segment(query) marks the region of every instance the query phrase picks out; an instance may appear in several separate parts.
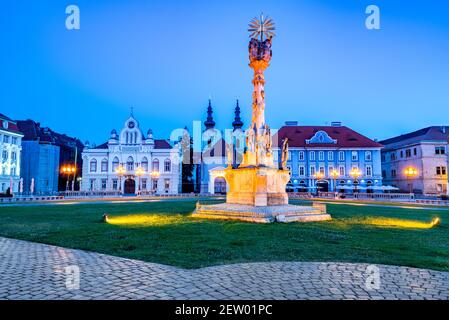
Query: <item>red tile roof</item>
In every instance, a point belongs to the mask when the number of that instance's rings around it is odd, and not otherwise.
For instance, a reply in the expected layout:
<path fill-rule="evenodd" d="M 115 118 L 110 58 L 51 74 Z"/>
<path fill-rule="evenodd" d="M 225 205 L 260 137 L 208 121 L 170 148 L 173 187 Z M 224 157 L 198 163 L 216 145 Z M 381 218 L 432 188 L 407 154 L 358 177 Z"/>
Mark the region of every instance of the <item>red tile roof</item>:
<path fill-rule="evenodd" d="M 384 146 L 364 136 L 345 126 L 284 126 L 276 133 L 273 139 L 273 147 L 281 146 L 283 140 L 287 137 L 289 140 L 289 147 L 321 147 L 328 148 L 326 147 L 338 148 L 381 148 Z M 332 139 L 337 140 L 336 144 L 332 143 L 319 143 L 307 144 L 306 140 L 311 139 L 318 131 L 325 131 Z"/>

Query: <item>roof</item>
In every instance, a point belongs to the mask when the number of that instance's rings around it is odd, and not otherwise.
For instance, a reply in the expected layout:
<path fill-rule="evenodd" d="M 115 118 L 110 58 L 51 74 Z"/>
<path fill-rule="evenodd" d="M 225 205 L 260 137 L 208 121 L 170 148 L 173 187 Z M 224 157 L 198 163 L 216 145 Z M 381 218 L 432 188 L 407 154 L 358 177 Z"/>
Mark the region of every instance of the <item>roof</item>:
<path fill-rule="evenodd" d="M 166 140 L 160 139 L 156 139 L 155 141 L 154 139 L 155 145 L 155 149 L 172 149 L 172 147 L 168 141 Z"/>
<path fill-rule="evenodd" d="M 383 144 L 387 146 L 398 145 L 405 145 L 427 141 L 438 141 L 447 142 L 449 139 L 449 126 L 433 126 L 425 128 L 413 132 L 387 139 L 381 142 Z"/>
<path fill-rule="evenodd" d="M 166 140 L 161 139 L 157 140 L 154 140 L 154 148 L 157 149 L 172 149 L 172 147 L 168 141 Z M 106 142 L 104 143 L 99 145 L 93 148 L 94 149 L 107 149 L 108 147 L 108 142 Z"/>
<path fill-rule="evenodd" d="M 1 122 L 0 123 L 0 130 L 18 134 L 22 134 L 22 133 L 18 127 L 16 122 L 11 119 L 5 115 L 0 113 L 0 120 L 3 121 L 7 121 L 8 123 L 8 128 L 4 128 Z"/>
<path fill-rule="evenodd" d="M 273 147 L 281 146 L 283 141 L 286 137 L 290 140 L 288 142 L 289 147 L 300 147 L 304 148 L 308 147 L 325 148 L 382 148 L 383 145 L 364 136 L 345 126 L 283 126 L 275 135 L 273 138 Z"/>
<path fill-rule="evenodd" d="M 73 146 L 74 142 L 81 150 L 84 146 L 79 139 L 73 138 L 66 135 L 55 132 L 47 127 L 42 128 L 40 124 L 32 120 L 28 119 L 29 120 L 21 120 L 17 121 L 17 125 L 21 132 L 24 134 L 23 141 L 39 141 L 39 143 L 43 143 L 52 144 L 62 147 L 69 146 Z"/>

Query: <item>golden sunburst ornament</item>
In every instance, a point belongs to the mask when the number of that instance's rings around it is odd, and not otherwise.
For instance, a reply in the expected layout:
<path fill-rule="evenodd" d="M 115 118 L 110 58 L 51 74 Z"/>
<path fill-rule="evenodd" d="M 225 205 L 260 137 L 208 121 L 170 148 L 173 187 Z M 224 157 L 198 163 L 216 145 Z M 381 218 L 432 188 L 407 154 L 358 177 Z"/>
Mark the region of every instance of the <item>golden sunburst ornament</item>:
<path fill-rule="evenodd" d="M 262 13 L 260 17 L 260 18 L 255 17 L 250 22 L 248 31 L 251 33 L 250 38 L 258 39 L 260 36 L 260 41 L 263 41 L 265 35 L 265 38 L 271 38 L 275 36 L 274 29 L 275 31 L 275 25 L 273 20 L 267 16 L 268 17 L 264 17 Z"/>

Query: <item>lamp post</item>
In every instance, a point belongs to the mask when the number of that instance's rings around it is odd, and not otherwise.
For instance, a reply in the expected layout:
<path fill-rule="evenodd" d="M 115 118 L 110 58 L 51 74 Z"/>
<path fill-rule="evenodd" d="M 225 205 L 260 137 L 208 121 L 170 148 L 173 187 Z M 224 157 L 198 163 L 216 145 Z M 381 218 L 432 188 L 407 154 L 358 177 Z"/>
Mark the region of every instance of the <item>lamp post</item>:
<path fill-rule="evenodd" d="M 409 181 L 410 189 L 410 194 L 414 193 L 413 192 L 413 178 L 414 178 L 418 175 L 418 171 L 416 168 L 412 167 L 407 167 L 404 171 L 404 173 Z"/>
<path fill-rule="evenodd" d="M 336 190 L 337 184 L 337 179 L 339 176 L 339 172 L 337 170 L 333 169 L 330 173 L 331 178 L 332 176 L 334 187 L 333 185 L 335 196 L 337 196 L 337 188 Z"/>
<path fill-rule="evenodd" d="M 120 194 L 122 192 L 122 188 L 121 184 L 122 178 L 126 173 L 126 169 L 121 165 L 116 169 L 116 174 L 118 175 L 119 179 L 119 190 Z"/>
<path fill-rule="evenodd" d="M 357 193 L 357 188 L 358 180 L 362 174 L 362 173 L 359 168 L 354 168 L 350 171 L 350 175 L 354 180 L 354 193 Z"/>
<path fill-rule="evenodd" d="M 73 174 L 75 178 L 76 168 L 76 167 L 72 165 L 66 165 L 61 168 L 61 173 L 67 176 L 66 187 L 66 191 L 70 190 L 69 189 L 69 185 L 70 175 L 72 175 Z"/>
<path fill-rule="evenodd" d="M 141 176 L 145 174 L 145 171 L 140 167 L 138 167 L 135 173 L 138 178 L 138 195 L 140 194 L 141 190 Z"/>

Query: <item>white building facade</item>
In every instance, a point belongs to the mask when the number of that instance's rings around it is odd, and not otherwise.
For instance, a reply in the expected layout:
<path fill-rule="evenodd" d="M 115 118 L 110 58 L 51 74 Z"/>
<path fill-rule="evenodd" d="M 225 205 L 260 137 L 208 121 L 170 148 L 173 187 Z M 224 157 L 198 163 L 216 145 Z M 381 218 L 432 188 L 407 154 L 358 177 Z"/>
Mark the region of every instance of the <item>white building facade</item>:
<path fill-rule="evenodd" d="M 6 193 L 9 188 L 12 194 L 19 192 L 20 177 L 21 145 L 23 134 L 19 132 L 16 122 L 4 115 L 0 114 L 0 168 L 0 193 Z"/>
<path fill-rule="evenodd" d="M 118 134 L 116 130 L 112 131 L 108 142 L 96 147 L 89 147 L 88 142 L 82 154 L 83 164 L 81 191 L 90 192 L 117 192 L 128 195 L 165 194 L 179 194 L 181 172 L 179 160 L 179 144 L 172 145 L 166 140 L 157 140 L 153 138 L 152 130 L 148 130 L 146 138 L 142 133 L 137 120 L 131 115 L 126 121 L 124 127 Z"/>

